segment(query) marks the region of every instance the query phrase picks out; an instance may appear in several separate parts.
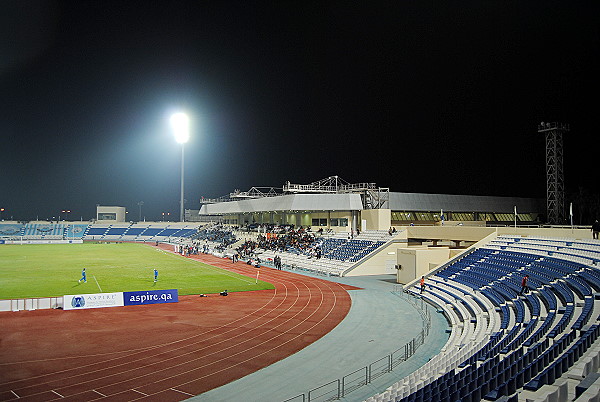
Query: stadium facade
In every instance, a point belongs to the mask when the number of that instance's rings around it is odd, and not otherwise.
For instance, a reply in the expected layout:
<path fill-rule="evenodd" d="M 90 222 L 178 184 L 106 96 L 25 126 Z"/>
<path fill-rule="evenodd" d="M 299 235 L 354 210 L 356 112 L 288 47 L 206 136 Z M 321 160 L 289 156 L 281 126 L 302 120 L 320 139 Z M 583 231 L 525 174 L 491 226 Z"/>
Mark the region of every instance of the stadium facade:
<path fill-rule="evenodd" d="M 335 175 L 320 181 L 306 185 L 295 185 L 287 182 L 281 190 L 269 187 L 268 191 L 254 187 L 248 192 L 233 191 L 228 197 L 202 200 L 203 205 L 199 211 L 189 211 L 188 216 L 191 220 L 219 219 L 226 224 L 244 226 L 250 224 L 261 224 L 288 225 L 331 229 L 335 231 L 386 230 L 391 226 L 426 225 L 451 221 L 464 224 L 476 222 L 485 225 L 502 225 L 514 222 L 515 214 L 520 225 L 539 223 L 544 214 L 544 200 L 533 198 L 462 195 L 390 192 L 388 188 L 381 188 L 372 183 L 349 184 Z"/>

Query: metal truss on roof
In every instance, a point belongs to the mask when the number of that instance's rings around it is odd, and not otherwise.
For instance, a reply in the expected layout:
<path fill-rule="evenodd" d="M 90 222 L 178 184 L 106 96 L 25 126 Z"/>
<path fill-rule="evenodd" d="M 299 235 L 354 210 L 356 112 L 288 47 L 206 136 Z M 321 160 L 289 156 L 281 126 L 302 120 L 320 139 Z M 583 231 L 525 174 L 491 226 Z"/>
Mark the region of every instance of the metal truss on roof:
<path fill-rule="evenodd" d="M 351 193 L 360 192 L 369 189 L 375 189 L 376 187 L 375 183 L 365 183 L 351 184 L 336 175 L 308 184 L 292 184 L 288 181 L 283 187 L 283 191 L 289 193 Z"/>
<path fill-rule="evenodd" d="M 352 184 L 335 175 L 309 184 L 293 184 L 288 181 L 284 184 L 283 188 L 271 187 L 253 187 L 246 191 L 241 191 L 237 189 L 228 196 L 215 199 L 202 199 L 200 204 L 211 204 L 223 202 L 265 198 L 279 196 L 289 194 L 360 194 L 365 209 L 380 209 L 389 208 L 389 188 L 378 187 L 375 183 L 358 183 Z"/>
<path fill-rule="evenodd" d="M 281 192 L 281 188 L 269 187 L 253 187 L 246 191 L 241 191 L 238 189 L 234 190 L 234 192 L 230 193 L 229 198 L 233 200 L 234 199 L 250 199 L 257 198 L 270 197 L 282 195 Z"/>
<path fill-rule="evenodd" d="M 288 181 L 283 188 L 284 193 L 291 193 L 295 194 L 299 193 L 340 194 L 360 194 L 363 204 L 366 209 L 380 209 L 389 207 L 389 188 L 378 187 L 375 183 L 358 183 L 352 184 L 344 180 L 336 175 L 325 178 L 310 184 L 293 184 Z"/>

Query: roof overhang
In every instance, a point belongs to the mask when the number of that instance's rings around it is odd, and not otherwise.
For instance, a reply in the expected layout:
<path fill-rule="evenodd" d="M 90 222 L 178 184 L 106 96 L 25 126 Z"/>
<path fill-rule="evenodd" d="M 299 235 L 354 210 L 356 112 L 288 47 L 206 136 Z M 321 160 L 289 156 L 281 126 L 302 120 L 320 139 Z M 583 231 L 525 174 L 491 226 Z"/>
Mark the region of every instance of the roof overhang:
<path fill-rule="evenodd" d="M 259 212 L 310 211 L 358 211 L 363 209 L 361 198 L 359 194 L 292 194 L 286 195 L 245 200 L 233 201 L 211 204 L 206 204 L 201 207 L 199 215 L 221 215 L 238 214 Z"/>
<path fill-rule="evenodd" d="M 442 210 L 460 212 L 480 212 L 513 213 L 515 205 L 521 213 L 539 212 L 543 210 L 542 206 L 543 200 L 532 198 L 488 196 L 462 195 L 411 193 L 390 192 L 389 199 L 389 208 L 394 211 L 437 211 Z"/>

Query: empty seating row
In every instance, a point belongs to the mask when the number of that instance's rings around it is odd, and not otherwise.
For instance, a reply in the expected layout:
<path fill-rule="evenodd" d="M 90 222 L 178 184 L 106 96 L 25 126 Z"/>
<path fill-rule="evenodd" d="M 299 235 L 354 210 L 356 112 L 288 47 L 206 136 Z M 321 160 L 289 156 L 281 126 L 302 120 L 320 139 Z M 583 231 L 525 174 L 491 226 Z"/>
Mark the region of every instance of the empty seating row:
<path fill-rule="evenodd" d="M 383 393 L 367 400 L 372 401 L 475 400 L 497 400 L 515 396 L 518 390 L 536 391 L 551 384 L 569 370 L 600 335 L 598 311 L 594 311 L 600 285 L 600 274 L 595 261 L 574 257 L 569 249 L 576 242 L 562 239 L 553 244 L 541 244 L 545 247 L 559 247 L 562 252 L 549 255 L 547 250 L 534 250 L 536 244 L 527 244 L 532 250 L 514 246 L 520 237 L 502 237 L 461 257 L 429 278 L 429 286 L 424 297 L 444 309 L 450 318 L 452 333 L 456 332 L 460 337 L 451 336 L 441 353 L 416 372 L 390 387 Z M 493 332 L 487 333 L 477 347 L 464 341 L 470 337 L 464 331 L 477 331 L 477 326 L 466 325 L 468 320 L 480 323 L 479 313 L 485 311 L 490 322 L 500 323 Z M 466 352 L 459 365 L 449 365 L 446 354 L 458 348 Z M 531 291 L 522 295 L 520 280 L 526 274 L 530 276 L 529 285 Z M 588 253 L 600 252 L 600 242 L 586 243 Z M 423 373 L 438 373 L 429 379 L 423 378 Z"/>
<path fill-rule="evenodd" d="M 30 223 L 26 224 L 0 224 L 0 238 L 22 238 L 26 240 L 46 239 L 61 240 L 81 239 L 86 240 L 122 240 L 126 241 L 145 240 L 158 240 L 163 241 L 173 237 L 189 237 L 196 233 L 198 225 L 173 226 L 162 224 L 122 224 L 108 225 L 104 224 L 44 223 Z"/>
<path fill-rule="evenodd" d="M 600 326 L 593 325 L 579 337 L 575 343 L 568 348 L 564 345 L 570 345 L 576 337 L 575 331 L 573 331 L 554 344 L 540 359 L 542 364 L 538 364 L 539 372 L 528 382 L 524 385 L 523 389 L 536 391 L 542 386 L 546 384 L 553 384 L 556 379 L 560 377 L 570 369 L 574 364 L 591 346 L 596 340 L 600 334 Z M 555 354 L 556 359 L 549 361 L 543 360 L 547 354 L 552 358 L 552 354 Z"/>
<path fill-rule="evenodd" d="M 65 225 L 61 224 L 44 224 L 30 223 L 25 225 L 23 236 L 30 238 L 36 237 L 41 238 L 48 238 L 50 237 L 55 238 L 59 237 L 62 239 L 63 233 L 64 235 Z"/>
<path fill-rule="evenodd" d="M 321 245 L 322 252 L 322 256 L 326 258 L 344 261 L 356 262 L 376 249 L 385 243 L 381 241 L 359 240 L 355 239 L 346 240 L 337 238 L 331 238 L 323 241 Z"/>
<path fill-rule="evenodd" d="M 25 225 L 21 224 L 12 224 L 0 223 L 0 238 L 8 238 L 19 237 L 24 235 Z"/>
<path fill-rule="evenodd" d="M 157 224 L 117 224 L 115 225 L 91 225 L 83 236 L 84 240 L 132 241 L 137 241 L 141 240 L 148 241 L 167 241 L 171 238 L 188 238 L 197 233 L 198 229 L 198 225 L 193 225 L 177 226 Z"/>
<path fill-rule="evenodd" d="M 595 264 L 600 263 L 600 251 L 598 250 L 600 241 L 591 239 L 565 239 L 561 240 L 539 237 L 526 237 L 499 236 L 495 241 L 491 242 L 491 246 L 509 250 L 525 251 L 529 253 L 543 255 L 556 256 L 562 259 L 583 262 L 588 261 Z"/>

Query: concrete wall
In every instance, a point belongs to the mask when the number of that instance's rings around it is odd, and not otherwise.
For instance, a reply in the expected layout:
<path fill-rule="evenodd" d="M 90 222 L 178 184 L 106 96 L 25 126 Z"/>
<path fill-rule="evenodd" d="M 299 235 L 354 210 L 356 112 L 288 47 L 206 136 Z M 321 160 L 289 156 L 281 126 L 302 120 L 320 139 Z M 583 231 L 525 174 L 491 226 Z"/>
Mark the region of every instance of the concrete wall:
<path fill-rule="evenodd" d="M 400 238 L 396 238 L 393 242 L 386 246 L 375 255 L 372 256 L 367 260 L 361 263 L 360 266 L 349 272 L 346 276 L 376 275 L 385 274 L 396 274 L 395 266 L 397 263 L 397 250 L 400 248 L 406 247 L 406 241 Z"/>
<path fill-rule="evenodd" d="M 372 209 L 368 210 L 362 210 L 360 219 L 366 221 L 366 230 L 388 230 L 390 226 L 391 218 L 391 210 L 387 209 Z M 361 228 L 361 224 L 359 221 L 359 228 Z"/>
<path fill-rule="evenodd" d="M 592 239 L 592 233 L 590 229 L 572 229 L 568 227 L 560 228 L 552 227 L 544 228 L 500 227 L 480 227 L 458 226 L 417 226 L 413 227 L 407 227 L 407 237 L 415 239 L 428 239 L 455 240 L 476 242 L 493 233 L 500 235 L 536 236 L 547 237 L 559 237 L 581 239 Z"/>
<path fill-rule="evenodd" d="M 97 216 L 96 214 L 97 221 L 104 222 L 126 222 L 126 208 L 117 206 L 97 206 Z M 100 219 L 103 214 L 114 214 L 115 218 L 114 220 Z"/>
<path fill-rule="evenodd" d="M 440 222 L 436 222 L 434 226 L 443 226 L 445 225 L 450 226 L 471 226 L 482 227 L 486 227 L 486 221 L 444 221 L 444 225 Z"/>
<path fill-rule="evenodd" d="M 404 284 L 408 283 L 422 276 L 427 276 L 430 271 L 439 265 L 447 261 L 450 255 L 450 249 L 443 247 L 435 248 L 400 248 L 397 252 L 397 260 L 400 268 L 397 272 L 397 282 Z"/>
<path fill-rule="evenodd" d="M 552 237 L 557 237 L 577 239 L 592 239 L 592 233 L 590 229 L 572 229 L 567 227 L 561 228 L 530 228 L 498 227 L 497 230 L 498 235 L 510 235 L 529 236 Z"/>
<path fill-rule="evenodd" d="M 464 241 L 476 242 L 492 233 L 496 232 L 496 228 L 461 226 L 415 226 L 413 227 L 407 227 L 407 237 L 414 239 L 432 239 Z"/>

